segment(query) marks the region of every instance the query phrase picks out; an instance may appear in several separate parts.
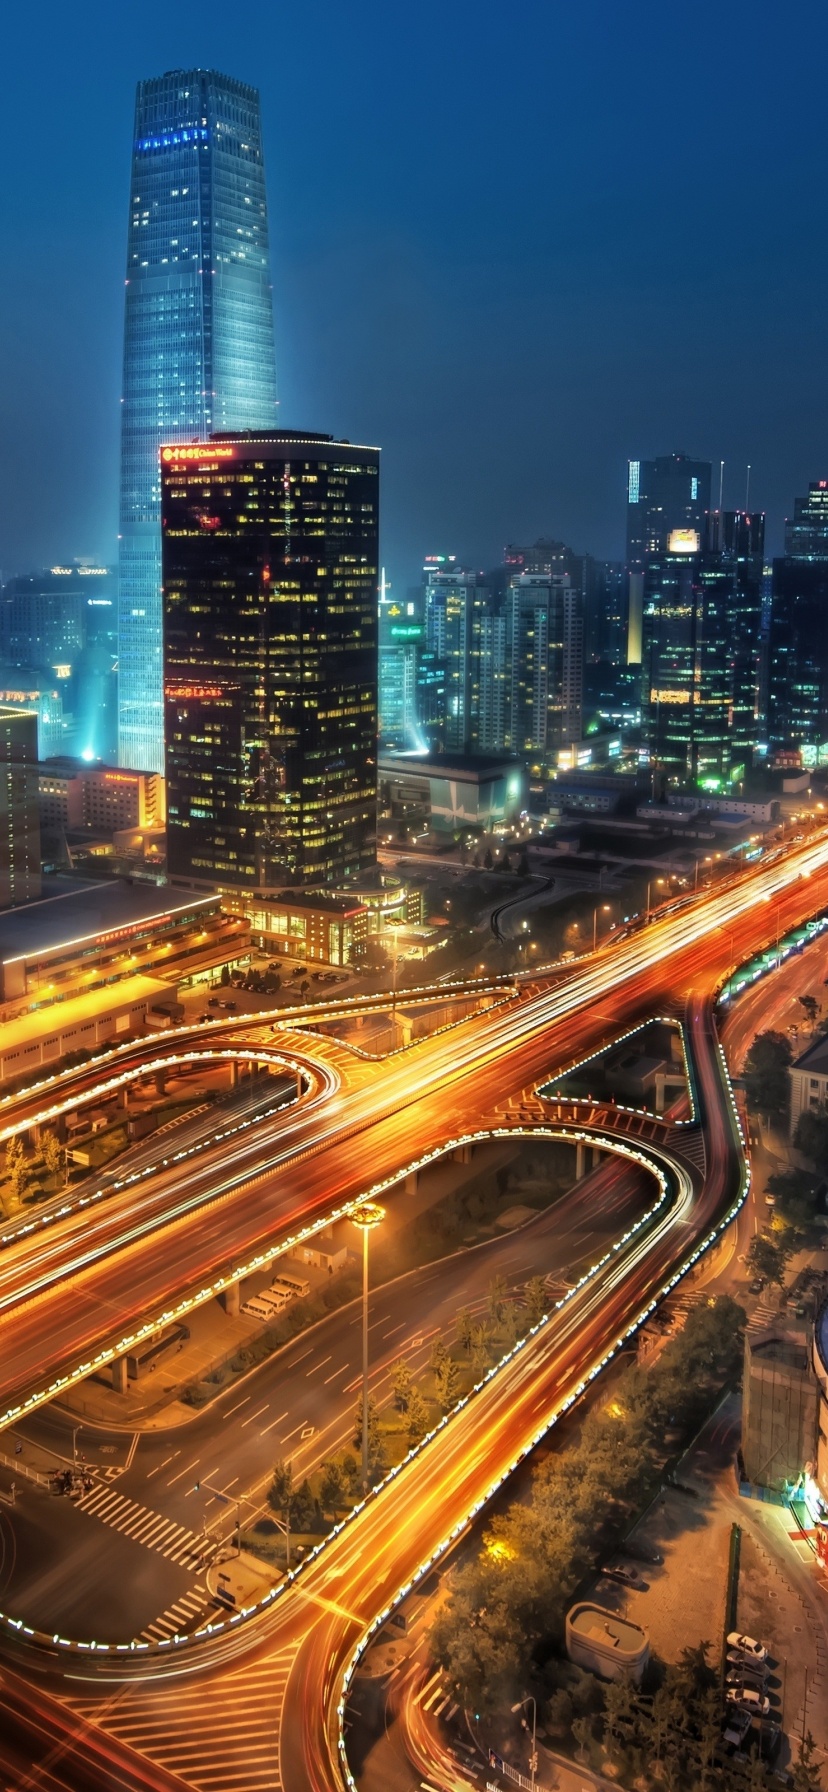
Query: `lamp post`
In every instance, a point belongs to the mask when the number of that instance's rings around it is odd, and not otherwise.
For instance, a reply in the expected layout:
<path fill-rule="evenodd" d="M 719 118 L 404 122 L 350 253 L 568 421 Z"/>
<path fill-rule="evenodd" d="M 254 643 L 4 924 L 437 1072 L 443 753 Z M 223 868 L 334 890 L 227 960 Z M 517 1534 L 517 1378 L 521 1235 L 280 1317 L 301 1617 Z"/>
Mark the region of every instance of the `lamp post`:
<path fill-rule="evenodd" d="M 651 888 L 654 883 L 656 886 L 663 885 L 665 880 L 662 876 L 657 878 L 648 880 L 647 888 L 646 915 L 649 919 L 651 900 Z"/>
<path fill-rule="evenodd" d="M 537 1761 L 536 1734 L 536 1722 L 537 1710 L 535 1697 L 531 1695 L 527 1695 L 521 1700 L 515 1703 L 511 1708 L 512 1713 L 515 1714 L 523 1709 L 526 1705 L 531 1704 L 533 1713 L 532 1720 L 532 1752 L 530 1761 L 531 1781 L 533 1792 L 536 1785 Z M 522 1720 L 525 1728 L 526 1721 Z"/>
<path fill-rule="evenodd" d="M 368 1286 L 369 1232 L 381 1223 L 385 1216 L 385 1210 L 376 1203 L 364 1202 L 351 1215 L 352 1222 L 362 1231 L 363 1241 L 363 1314 L 362 1337 L 362 1474 L 363 1492 L 367 1494 L 369 1481 L 368 1470 Z"/>
<path fill-rule="evenodd" d="M 599 905 L 594 908 L 593 927 L 593 952 L 597 947 L 597 922 L 599 912 L 610 912 L 610 904 Z"/>

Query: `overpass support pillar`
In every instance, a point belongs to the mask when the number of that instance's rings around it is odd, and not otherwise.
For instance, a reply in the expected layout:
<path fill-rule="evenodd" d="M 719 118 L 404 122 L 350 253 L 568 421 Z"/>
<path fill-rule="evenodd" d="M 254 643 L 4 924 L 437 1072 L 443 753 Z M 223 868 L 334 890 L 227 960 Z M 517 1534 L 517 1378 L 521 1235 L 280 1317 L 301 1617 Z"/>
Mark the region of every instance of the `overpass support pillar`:
<path fill-rule="evenodd" d="M 122 1356 L 112 1360 L 111 1371 L 113 1389 L 118 1393 L 126 1395 L 128 1387 L 128 1373 L 126 1356 Z"/>
<path fill-rule="evenodd" d="M 585 1147 L 582 1141 L 578 1141 L 576 1148 L 576 1181 L 582 1180 L 584 1176 L 586 1164 L 585 1157 Z"/>
<path fill-rule="evenodd" d="M 239 1081 L 239 1064 L 237 1059 L 232 1059 L 230 1065 L 230 1078 L 231 1088 L 236 1088 Z"/>
<path fill-rule="evenodd" d="M 240 1281 L 234 1281 L 227 1285 L 222 1294 L 224 1309 L 227 1315 L 231 1317 L 237 1317 L 240 1312 Z"/>
<path fill-rule="evenodd" d="M 591 1149 L 591 1165 L 593 1169 L 597 1168 L 600 1164 L 601 1160 L 601 1152 L 599 1147 L 593 1146 Z"/>
<path fill-rule="evenodd" d="M 418 1173 L 416 1169 L 411 1171 L 406 1175 L 404 1185 L 406 1194 L 414 1196 L 417 1192 L 418 1184 Z"/>
<path fill-rule="evenodd" d="M 472 1152 L 473 1148 L 471 1143 L 465 1143 L 454 1150 L 453 1157 L 456 1162 L 462 1164 L 469 1164 L 472 1159 Z"/>
<path fill-rule="evenodd" d="M 660 1116 L 664 1114 L 665 1098 L 665 1075 L 662 1073 L 657 1073 L 655 1081 L 655 1106 L 656 1114 Z"/>
<path fill-rule="evenodd" d="M 296 1100 L 301 1100 L 304 1090 L 303 1074 L 299 1070 L 296 1075 Z"/>

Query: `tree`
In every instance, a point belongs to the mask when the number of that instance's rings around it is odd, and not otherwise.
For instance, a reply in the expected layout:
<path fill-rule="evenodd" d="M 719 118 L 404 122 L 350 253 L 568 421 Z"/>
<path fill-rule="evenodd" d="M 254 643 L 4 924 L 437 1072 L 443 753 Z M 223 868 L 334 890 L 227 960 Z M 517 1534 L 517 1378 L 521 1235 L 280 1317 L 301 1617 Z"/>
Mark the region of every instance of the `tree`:
<path fill-rule="evenodd" d="M 286 1523 L 291 1515 L 294 1498 L 292 1463 L 279 1458 L 276 1463 L 268 1495 L 268 1502 L 274 1510 L 282 1515 Z"/>
<path fill-rule="evenodd" d="M 479 1324 L 473 1328 L 472 1339 L 472 1354 L 471 1361 L 473 1372 L 479 1376 L 485 1373 L 490 1363 L 490 1352 L 489 1348 L 490 1338 L 488 1328 L 483 1324 Z"/>
<path fill-rule="evenodd" d="M 530 876 L 530 870 L 528 858 L 525 849 L 521 853 L 518 865 L 518 875 L 524 878 Z"/>
<path fill-rule="evenodd" d="M 490 1282 L 488 1292 L 488 1308 L 491 1321 L 493 1325 L 499 1325 L 503 1318 L 505 1304 L 506 1284 L 503 1276 L 497 1275 Z"/>
<path fill-rule="evenodd" d="M 810 995 L 805 995 L 798 998 L 800 1006 L 802 1007 L 807 1018 L 810 1023 L 811 1032 L 813 1032 L 820 1009 L 820 1004 L 814 996 Z"/>
<path fill-rule="evenodd" d="M 61 1145 L 55 1133 L 48 1130 L 42 1134 L 40 1147 L 43 1160 L 48 1174 L 53 1175 L 59 1172 L 61 1166 L 63 1153 Z"/>
<path fill-rule="evenodd" d="M 545 1280 L 542 1276 L 536 1276 L 529 1279 L 524 1285 L 523 1296 L 527 1319 L 530 1327 L 536 1325 L 545 1314 L 547 1306 L 547 1300 Z"/>
<path fill-rule="evenodd" d="M 296 1532 L 311 1532 L 314 1528 L 317 1508 L 307 1476 L 293 1494 L 291 1504 L 292 1525 Z"/>
<path fill-rule="evenodd" d="M 504 851 L 500 861 L 499 862 L 499 869 L 504 872 L 511 872 L 511 861 L 508 851 Z"/>
<path fill-rule="evenodd" d="M 790 1248 L 783 1240 L 757 1232 L 751 1240 L 748 1250 L 746 1260 L 750 1268 L 769 1282 L 781 1286 L 784 1281 L 785 1270 L 790 1253 Z"/>
<path fill-rule="evenodd" d="M 487 847 L 484 855 L 483 864 L 485 869 L 489 871 L 493 868 L 493 859 L 491 849 Z"/>
<path fill-rule="evenodd" d="M 429 1429 L 429 1418 L 427 1406 L 419 1389 L 415 1384 L 409 1397 L 407 1412 L 407 1424 L 409 1444 L 410 1447 L 419 1442 Z"/>
<path fill-rule="evenodd" d="M 368 1448 L 370 1458 L 372 1445 L 372 1441 L 376 1439 L 379 1429 L 379 1421 L 375 1396 L 369 1391 L 367 1411 Z M 363 1411 L 363 1401 L 361 1395 L 354 1412 L 354 1431 L 353 1442 L 358 1450 L 362 1450 L 364 1416 Z"/>
<path fill-rule="evenodd" d="M 230 982 L 230 973 L 228 964 L 224 963 L 221 968 L 220 977 L 220 982 L 221 986 L 226 988 Z"/>
<path fill-rule="evenodd" d="M 323 1466 L 320 1484 L 320 1499 L 323 1509 L 327 1509 L 335 1516 L 338 1507 L 344 1503 L 345 1485 L 343 1471 L 340 1463 L 336 1460 L 332 1460 Z"/>
<path fill-rule="evenodd" d="M 5 1154 L 5 1169 L 7 1178 L 10 1184 L 12 1197 L 19 1199 L 22 1194 L 27 1180 L 27 1173 L 23 1145 L 20 1136 L 15 1133 L 7 1142 Z"/>
<path fill-rule="evenodd" d="M 574 1718 L 571 1727 L 573 1736 L 578 1746 L 578 1758 L 583 1763 L 588 1760 L 589 1746 L 593 1736 L 593 1719 L 588 1716 Z"/>
<path fill-rule="evenodd" d="M 800 1741 L 797 1760 L 793 1773 L 793 1784 L 794 1792 L 819 1792 L 821 1781 L 819 1769 L 814 1759 L 816 1744 L 809 1730 Z"/>
<path fill-rule="evenodd" d="M 548 1729 L 559 1739 L 565 1739 L 570 1733 L 573 1715 L 573 1705 L 571 1696 L 565 1688 L 557 1688 L 551 1696 L 546 1707 L 545 1718 Z"/>
<path fill-rule="evenodd" d="M 410 1395 L 413 1385 L 413 1379 L 410 1367 L 404 1359 L 400 1358 L 395 1365 L 392 1375 L 392 1383 L 395 1403 L 399 1412 L 407 1412 Z"/>
<path fill-rule="evenodd" d="M 448 1412 L 455 1404 L 458 1397 L 459 1387 L 459 1371 L 453 1358 L 448 1353 L 435 1373 L 435 1379 L 437 1396 L 443 1412 Z"/>
<path fill-rule="evenodd" d="M 457 1342 L 469 1354 L 471 1353 L 474 1330 L 474 1326 L 470 1309 L 464 1307 L 457 1312 L 456 1329 Z"/>
<path fill-rule="evenodd" d="M 789 1100 L 788 1068 L 792 1059 L 791 1047 L 786 1037 L 778 1032 L 768 1031 L 756 1036 L 746 1058 L 744 1070 L 744 1082 L 750 1105 L 756 1110 L 773 1118 L 782 1119 L 787 1112 Z"/>
<path fill-rule="evenodd" d="M 804 1111 L 798 1119 L 793 1137 L 793 1143 L 814 1165 L 820 1175 L 828 1175 L 828 1113 L 824 1108 L 814 1111 Z"/>
<path fill-rule="evenodd" d="M 436 1376 L 448 1355 L 447 1347 L 441 1335 L 438 1335 L 433 1341 L 430 1353 L 430 1367 Z"/>

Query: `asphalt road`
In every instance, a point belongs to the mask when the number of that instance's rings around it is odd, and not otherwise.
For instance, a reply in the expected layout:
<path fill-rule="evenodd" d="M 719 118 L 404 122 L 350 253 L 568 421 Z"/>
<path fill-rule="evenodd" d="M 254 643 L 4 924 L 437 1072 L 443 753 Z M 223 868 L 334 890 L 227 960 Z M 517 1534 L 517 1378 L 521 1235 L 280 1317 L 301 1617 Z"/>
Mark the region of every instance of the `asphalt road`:
<path fill-rule="evenodd" d="M 353 1448 L 353 1416 L 361 1384 L 361 1300 L 338 1310 L 232 1386 L 185 1425 L 135 1436 L 83 1425 L 75 1439 L 98 1486 L 111 1485 L 114 1521 L 131 1522 L 115 1494 L 197 1536 L 223 1537 L 232 1534 L 238 1499 L 243 1524 L 260 1508 L 276 1458 L 290 1458 L 296 1480 L 344 1447 Z M 203 1580 L 203 1571 L 158 1553 L 173 1534 L 149 1526 L 146 1545 L 70 1502 L 24 1482 L 18 1474 L 16 1507 L 0 1511 L 0 1597 L 4 1610 L 48 1632 L 95 1640 L 137 1637 Z M 586 1255 L 598 1255 L 652 1199 L 653 1180 L 634 1166 L 608 1160 L 523 1228 L 411 1272 L 372 1293 L 369 1305 L 371 1386 L 381 1400 L 388 1395 L 394 1363 L 403 1356 L 417 1375 L 427 1366 L 433 1335 L 452 1332 L 459 1305 L 483 1311 L 491 1278 L 500 1274 L 515 1291 L 533 1274 L 567 1269 Z M 26 1449 L 31 1443 L 54 1452 L 55 1463 L 73 1460 L 73 1420 L 51 1406 L 35 1413 L 14 1432 Z M 15 1471 L 7 1469 L 0 1477 L 6 1488 Z"/>

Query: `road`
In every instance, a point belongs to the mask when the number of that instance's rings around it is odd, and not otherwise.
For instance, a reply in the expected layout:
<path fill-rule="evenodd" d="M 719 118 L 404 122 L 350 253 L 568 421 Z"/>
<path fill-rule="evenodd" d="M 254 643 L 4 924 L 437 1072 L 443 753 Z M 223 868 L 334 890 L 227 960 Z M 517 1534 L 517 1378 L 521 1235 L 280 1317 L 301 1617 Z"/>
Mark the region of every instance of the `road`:
<path fill-rule="evenodd" d="M 3 1609 L 47 1632 L 77 1637 L 158 1637 L 196 1628 L 211 1608 L 198 1541 L 205 1532 L 211 1543 L 233 1533 L 236 1507 L 222 1502 L 238 1500 L 245 1525 L 259 1509 L 277 1457 L 290 1458 L 297 1483 L 320 1462 L 353 1445 L 353 1415 L 360 1379 L 359 1365 L 361 1302 L 355 1301 L 333 1313 L 226 1390 L 188 1423 L 136 1436 L 85 1425 L 77 1439 L 94 1482 L 93 1492 L 76 1505 L 18 1477 L 15 1508 L 0 1511 L 0 1593 Z M 372 1291 L 369 1308 L 372 1390 L 382 1402 L 390 1395 L 393 1366 L 403 1356 L 416 1376 L 426 1369 L 434 1335 L 452 1336 L 459 1306 L 483 1314 L 491 1277 L 502 1275 L 510 1292 L 517 1292 L 532 1274 L 567 1270 L 576 1262 L 595 1259 L 652 1200 L 653 1180 L 636 1167 L 609 1159 L 522 1228 L 416 1269 Z M 58 1464 L 73 1461 L 73 1418 L 50 1406 L 31 1415 L 14 1434 L 24 1445 L 23 1463 L 35 1448 Z M 0 1484 L 7 1486 L 16 1470 L 0 1471 Z"/>
<path fill-rule="evenodd" d="M 353 1129 L 370 1127 L 370 1173 L 394 1172 L 425 1139 L 455 1136 L 511 1090 L 527 1086 L 657 1005 L 662 1008 L 692 990 L 688 1019 L 697 1090 L 708 1150 L 708 1172 L 700 1196 L 686 1194 L 643 1234 L 627 1240 L 606 1266 L 430 1442 L 305 1571 L 289 1599 L 279 1600 L 257 1632 L 258 1662 L 294 1656 L 284 1684 L 280 1777 L 291 1792 L 318 1792 L 339 1784 L 339 1689 L 354 1645 L 394 1593 L 468 1519 L 603 1358 L 618 1336 L 731 1204 L 740 1182 L 741 1148 L 721 1083 L 721 1069 L 707 997 L 723 969 L 826 901 L 825 841 L 818 842 L 653 925 L 583 968 L 565 985 L 459 1027 L 447 1038 L 412 1048 L 395 1071 L 387 1068 L 381 1095 L 369 1086 L 335 1096 L 330 1130 L 319 1110 L 312 1155 L 293 1158 L 290 1194 L 297 1212 L 310 1205 L 325 1212 L 345 1188 L 363 1192 L 366 1174 L 365 1138 Z M 233 1691 L 232 1662 L 248 1638 L 226 1626 L 210 1649 L 216 1710 Z M 117 1284 L 117 1268 L 127 1248 L 108 1266 L 113 1299 L 130 1299 Z M 13 1335 L 27 1309 L 9 1308 Z M 146 1712 L 160 1694 L 143 1688 Z M 51 1294 L 30 1301 L 43 1315 Z M 195 1763 L 191 1783 L 207 1784 Z M 176 1226 L 162 1232 L 167 1248 Z M 246 1209 L 257 1204 L 247 1191 Z"/>
<path fill-rule="evenodd" d="M 828 902 L 828 840 L 822 835 L 692 904 L 683 905 L 583 964 L 569 980 L 471 1018 L 448 1032 L 423 1040 L 389 1064 L 356 1062 L 336 1047 L 347 1081 L 327 1097 L 305 1105 L 271 1132 L 269 1167 L 262 1173 L 261 1153 L 243 1148 L 202 1153 L 195 1167 L 170 1172 L 175 1199 L 161 1177 L 152 1178 L 149 1210 L 138 1219 L 109 1204 L 92 1229 L 69 1220 L 38 1249 L 9 1248 L 0 1265 L 0 1303 L 8 1349 L 0 1371 L 0 1422 L 17 1416 L 22 1403 L 48 1400 L 63 1383 L 125 1348 L 140 1326 L 182 1309 L 298 1228 L 361 1196 L 372 1179 L 391 1176 L 421 1151 L 424 1140 L 434 1147 L 479 1124 L 505 1096 L 600 1043 L 610 1034 L 667 999 L 677 1000 L 700 979 L 714 981 L 734 958 L 745 956 L 778 930 Z M 334 1049 L 321 1039 L 313 1047 L 320 1061 Z M 279 1038 L 287 1050 L 298 1042 L 287 1028 Z"/>

